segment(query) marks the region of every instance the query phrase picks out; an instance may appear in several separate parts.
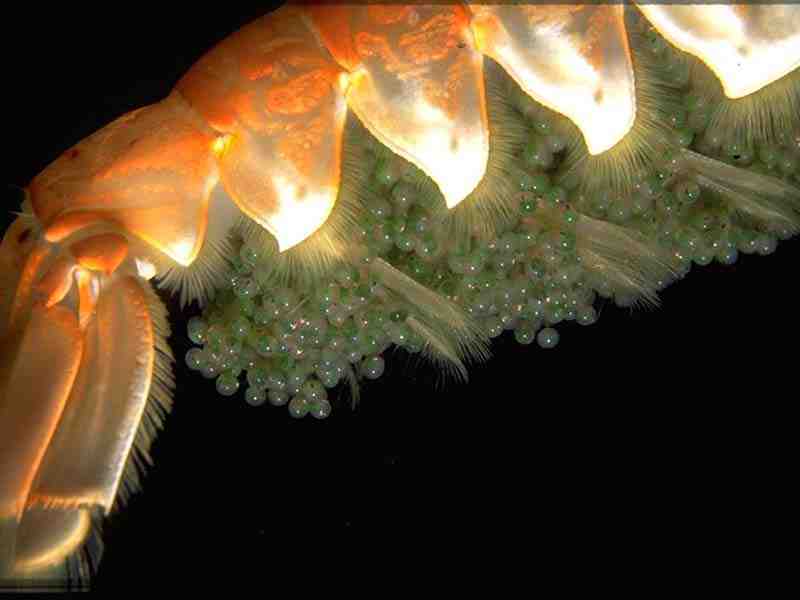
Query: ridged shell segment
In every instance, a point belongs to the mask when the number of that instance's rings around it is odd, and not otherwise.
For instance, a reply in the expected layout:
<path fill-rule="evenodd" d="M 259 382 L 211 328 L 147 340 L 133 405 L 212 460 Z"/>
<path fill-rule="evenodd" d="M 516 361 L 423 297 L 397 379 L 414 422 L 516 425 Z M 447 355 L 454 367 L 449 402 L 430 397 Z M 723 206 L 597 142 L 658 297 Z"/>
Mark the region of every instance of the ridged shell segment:
<path fill-rule="evenodd" d="M 206 230 L 209 192 L 217 180 L 216 166 L 211 149 L 215 135 L 178 94 L 173 93 L 166 99 L 123 116 L 68 150 L 32 181 L 30 188 L 33 208 L 40 221 L 46 226 L 70 212 L 92 212 L 134 234 L 184 266 L 194 261 L 203 243 Z"/>
<path fill-rule="evenodd" d="M 305 239 L 325 222 L 336 200 L 339 185 L 342 138 L 347 109 L 343 92 L 343 71 L 309 29 L 299 10 L 290 5 L 252 23 L 228 38 L 201 59 L 178 84 L 177 88 L 221 136 L 215 148 L 222 182 L 226 190 L 244 213 L 268 230 L 277 238 L 280 249 L 285 250 Z"/>
<path fill-rule="evenodd" d="M 590 153 L 599 154 L 611 148 L 624 137 L 633 125 L 636 112 L 635 85 L 630 52 L 623 20 L 625 7 L 621 5 L 470 5 L 473 15 L 472 25 L 479 49 L 498 62 L 527 94 L 542 104 L 569 117 L 582 132 Z"/>
<path fill-rule="evenodd" d="M 350 72 L 347 103 L 375 137 L 394 152 L 410 161 L 431 177 L 441 190 L 448 206 L 454 207 L 473 191 L 485 174 L 489 147 L 489 135 L 483 77 L 482 57 L 475 47 L 469 25 L 469 14 L 463 6 L 445 4 L 433 6 L 402 5 L 322 6 L 307 9 L 316 30 L 337 61 Z"/>
<path fill-rule="evenodd" d="M 731 98 L 744 97 L 779 79 L 800 66 L 800 4 L 773 5 L 768 3 L 740 5 L 724 4 L 692 5 L 643 3 L 639 7 L 643 14 L 660 33 L 675 46 L 701 59 L 719 77 L 726 95 Z"/>

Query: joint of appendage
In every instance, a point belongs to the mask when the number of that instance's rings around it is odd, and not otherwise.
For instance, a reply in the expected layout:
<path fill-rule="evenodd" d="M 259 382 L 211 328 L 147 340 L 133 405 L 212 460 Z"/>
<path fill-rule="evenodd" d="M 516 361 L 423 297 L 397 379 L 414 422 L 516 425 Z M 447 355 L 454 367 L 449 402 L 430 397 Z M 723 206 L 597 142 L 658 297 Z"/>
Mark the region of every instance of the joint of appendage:
<path fill-rule="evenodd" d="M 86 328 L 96 306 L 103 278 L 112 276 L 128 263 L 141 278 L 149 279 L 155 275 L 155 267 L 145 258 L 131 256 L 130 243 L 118 224 L 105 218 L 103 214 L 90 211 L 74 211 L 57 216 L 43 231 L 42 240 L 38 243 L 41 251 L 52 258 L 32 289 L 34 303 L 49 308 L 63 302 L 75 284 L 76 288 L 77 310 L 79 323 L 82 330 Z"/>

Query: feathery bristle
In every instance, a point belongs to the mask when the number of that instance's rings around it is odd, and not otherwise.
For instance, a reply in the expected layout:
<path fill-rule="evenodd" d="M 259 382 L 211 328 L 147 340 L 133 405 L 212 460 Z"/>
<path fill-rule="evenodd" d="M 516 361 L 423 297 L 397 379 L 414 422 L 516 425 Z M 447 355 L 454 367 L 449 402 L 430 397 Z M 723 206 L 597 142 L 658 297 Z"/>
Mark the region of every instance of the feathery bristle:
<path fill-rule="evenodd" d="M 754 220 L 770 231 L 786 236 L 796 233 L 800 230 L 800 189 L 774 177 L 763 175 L 724 163 L 689 150 L 682 150 L 681 157 L 690 171 L 694 174 L 699 185 L 718 194 L 740 213 Z"/>
<path fill-rule="evenodd" d="M 324 225 L 307 239 L 284 252 L 280 253 L 274 236 L 246 216 L 239 223 L 237 229 L 244 243 L 259 256 L 262 269 L 258 276 L 261 283 L 267 287 L 294 284 L 301 286 L 313 285 L 339 265 L 349 252 L 354 240 L 359 238 L 361 216 L 370 198 L 369 167 L 375 160 L 368 155 L 368 134 L 351 111 L 347 119 L 344 136 L 340 190 L 333 210 Z"/>
<path fill-rule="evenodd" d="M 664 61 L 656 60 L 650 48 L 647 27 L 638 22 L 641 18 L 637 11 L 630 9 L 625 12 L 636 87 L 636 116 L 633 126 L 624 138 L 608 151 L 598 155 L 590 155 L 577 127 L 565 119 L 559 119 L 559 126 L 571 140 L 571 148 L 562 167 L 561 184 L 568 189 L 579 189 L 588 195 L 604 193 L 620 196 L 629 196 L 634 190 L 640 173 L 658 163 L 671 143 L 672 133 L 669 126 L 670 116 L 681 110 L 680 81 L 676 82 L 676 73 L 688 73 L 689 64 L 682 54 L 673 54 L 667 62 L 672 67 L 668 72 L 664 67 Z"/>
<path fill-rule="evenodd" d="M 673 280 L 677 273 L 673 259 L 654 243 L 632 230 L 582 215 L 576 222 L 577 244 L 576 249 L 584 267 L 592 273 L 606 281 L 615 295 L 643 300 L 653 305 L 658 305 L 657 292 Z"/>
<path fill-rule="evenodd" d="M 795 71 L 753 93 L 741 98 L 731 99 L 725 96 L 720 83 L 711 71 L 698 59 L 691 57 L 692 68 L 691 73 L 694 89 L 705 104 L 714 107 L 709 116 L 708 131 L 717 133 L 722 142 L 735 142 L 751 148 L 761 144 L 777 144 L 784 140 L 787 135 L 800 135 L 800 69 Z"/>
<path fill-rule="evenodd" d="M 142 282 L 141 286 L 147 301 L 147 306 L 152 322 L 155 347 L 155 356 L 148 400 L 135 436 L 134 443 L 127 460 L 113 509 L 116 510 L 127 502 L 131 496 L 141 489 L 141 478 L 147 467 L 151 466 L 150 448 L 172 406 L 172 396 L 175 383 L 172 367 L 174 361 L 172 352 L 167 341 L 171 332 L 166 309 L 158 296 L 149 284 Z"/>
<path fill-rule="evenodd" d="M 208 225 L 203 245 L 195 261 L 190 265 L 185 267 L 177 263 L 164 254 L 154 252 L 153 261 L 156 267 L 158 288 L 168 290 L 171 294 L 179 293 L 182 308 L 195 300 L 202 307 L 212 300 L 217 289 L 222 288 L 230 275 L 230 258 L 234 252 L 230 237 L 233 229 L 243 215 L 219 184 L 213 192 L 209 201 Z"/>
<path fill-rule="evenodd" d="M 518 155 L 525 142 L 528 133 L 526 124 L 514 105 L 512 98 L 515 85 L 498 64 L 488 57 L 484 57 L 484 72 L 489 130 L 489 154 L 485 176 L 471 194 L 452 210 L 447 210 L 444 198 L 435 183 L 416 167 L 409 165 L 405 179 L 415 187 L 420 195 L 426 198 L 425 204 L 434 208 L 442 239 L 462 239 L 471 236 L 484 241 L 493 238 L 502 230 L 513 224 L 517 211 L 517 194 L 520 190 L 514 187 L 515 176 L 518 172 Z"/>
<path fill-rule="evenodd" d="M 417 322 L 417 329 L 421 326 L 431 335 L 426 338 L 433 349 L 440 350 L 448 361 L 461 366 L 457 370 L 463 369 L 462 358 L 480 361 L 488 360 L 488 339 L 479 326 L 458 306 L 443 296 L 418 283 L 382 259 L 378 258 L 370 262 L 370 271 L 388 290 L 408 304 L 409 308 Z"/>
<path fill-rule="evenodd" d="M 489 153 L 486 174 L 474 191 L 459 205 L 447 213 L 443 226 L 446 237 L 461 239 L 471 235 L 482 241 L 491 239 L 513 224 L 517 216 L 519 189 L 514 186 L 519 151 L 524 145 L 528 132 L 526 125 L 513 106 L 512 97 L 513 82 L 496 62 L 485 56 L 484 64 L 487 110 L 489 125 Z"/>
<path fill-rule="evenodd" d="M 356 374 L 353 368 L 349 364 L 345 371 L 345 376 L 350 394 L 351 405 L 354 409 L 358 403 L 360 398 L 360 388 Z"/>
<path fill-rule="evenodd" d="M 451 374 L 457 379 L 465 382 L 469 379 L 466 367 L 459 357 L 457 348 L 437 331 L 414 317 L 409 317 L 406 321 L 410 328 L 424 340 L 423 353 L 426 358 L 440 368 Z"/>

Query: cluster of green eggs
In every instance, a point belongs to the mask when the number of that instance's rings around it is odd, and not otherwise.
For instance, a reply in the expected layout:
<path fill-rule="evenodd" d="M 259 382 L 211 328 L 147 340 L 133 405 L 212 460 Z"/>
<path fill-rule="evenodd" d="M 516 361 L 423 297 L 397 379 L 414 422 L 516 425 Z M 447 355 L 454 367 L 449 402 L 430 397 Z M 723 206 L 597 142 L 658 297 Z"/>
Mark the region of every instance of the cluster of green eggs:
<path fill-rule="evenodd" d="M 620 293 L 602 274 L 583 265 L 578 249 L 582 241 L 576 224 L 584 216 L 635 231 L 672 258 L 677 277 L 687 273 L 692 264 L 735 263 L 740 252 L 769 254 L 789 231 L 767 231 L 742 217 L 720 197 L 702 188 L 675 157 L 681 148 L 689 148 L 737 166 L 795 181 L 799 175 L 797 147 L 790 140 L 767 147 L 748 147 L 708 128 L 713 107 L 693 88 L 685 62 L 676 61 L 657 36 L 651 39 L 650 51 L 659 61 L 681 100 L 666 117 L 672 132 L 672 152 L 637 175 L 633 193 L 624 196 L 602 191 L 592 193 L 560 176 L 568 144 L 556 125 L 557 116 L 526 98 L 516 106 L 529 131 L 526 144 L 517 152 L 514 182 L 518 215 L 491 240 L 451 240 L 442 224 L 441 198 L 422 192 L 403 175 L 403 160 L 375 156 L 371 182 L 376 192 L 365 205 L 357 241 L 367 259 L 380 257 L 421 284 L 458 304 L 492 339 L 508 332 L 521 344 L 552 348 L 559 343 L 558 325 L 571 320 L 585 326 L 597 321 L 597 296 L 627 305 L 637 300 Z M 330 391 L 346 382 L 355 386 L 360 378 L 377 379 L 384 373 L 384 352 L 393 346 L 418 354 L 427 342 L 408 323 L 415 307 L 389 300 L 365 264 L 343 266 L 308 290 L 278 286 L 259 275 L 266 270 L 261 249 L 243 241 L 239 255 L 234 258 L 230 285 L 202 315 L 188 322 L 189 338 L 200 347 L 188 351 L 186 364 L 215 381 L 220 395 L 231 396 L 246 382 L 245 400 L 250 404 L 287 405 L 291 416 L 324 418 L 331 413 Z"/>

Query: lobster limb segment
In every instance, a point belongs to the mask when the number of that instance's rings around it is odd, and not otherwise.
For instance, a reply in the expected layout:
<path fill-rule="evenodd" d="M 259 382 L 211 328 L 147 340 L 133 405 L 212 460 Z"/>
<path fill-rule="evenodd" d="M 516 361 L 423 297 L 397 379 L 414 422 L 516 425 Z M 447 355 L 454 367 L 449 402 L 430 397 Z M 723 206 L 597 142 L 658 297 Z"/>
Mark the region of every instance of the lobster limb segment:
<path fill-rule="evenodd" d="M 217 132 L 225 133 L 215 146 L 223 186 L 242 211 L 274 235 L 282 252 L 307 238 L 325 222 L 335 203 L 339 187 L 342 139 L 347 109 L 343 89 L 346 76 L 317 40 L 296 8 L 285 7 L 247 26 L 224 41 L 199 61 L 178 84 L 177 88 Z"/>
<path fill-rule="evenodd" d="M 483 58 L 475 48 L 469 26 L 469 15 L 462 6 L 381 5 L 347 6 L 306 6 L 317 33 L 338 62 L 350 71 L 347 103 L 374 136 L 391 150 L 416 165 L 437 183 L 449 208 L 454 207 L 472 192 L 484 176 L 488 162 L 489 136 L 483 75 Z"/>
<path fill-rule="evenodd" d="M 10 284 L 9 291 L 9 302 L 6 310 L 4 326 L 0 331 L 0 335 L 5 335 L 6 331 L 14 329 L 21 331 L 33 307 L 36 291 L 40 286 L 42 274 L 55 262 L 55 252 L 45 245 L 37 244 L 32 247 L 27 255 L 19 254 L 25 250 L 25 246 L 13 245 L 13 235 L 6 235 L 0 248 L 0 259 L 5 267 L 9 268 L 9 272 L 3 274 Z M 18 218 L 17 223 L 22 221 Z"/>
<path fill-rule="evenodd" d="M 725 4 L 703 5 L 672 5 L 656 3 L 642 3 L 638 7 L 655 28 L 673 45 L 701 59 L 719 78 L 727 98 L 740 98 L 755 92 L 782 77 L 800 66 L 800 4 L 770 5 L 731 5 Z"/>
<path fill-rule="evenodd" d="M 0 337 L 9 328 L 17 315 L 23 311 L 23 305 L 28 302 L 40 263 L 46 259 L 47 249 L 37 246 L 35 237 L 32 233 L 32 219 L 16 218 L 0 240 Z"/>
<path fill-rule="evenodd" d="M 0 564 L 0 572 L 7 572 L 13 568 L 7 561 L 13 559 L 17 526 L 28 499 L 35 478 L 65 406 L 78 372 L 83 350 L 83 342 L 76 315 L 68 309 L 60 306 L 48 308 L 34 306 L 24 328 L 15 327 L 6 332 L 2 342 L 3 348 L 0 378 L 0 518 L 4 523 L 0 540 L 0 555 L 6 564 Z"/>
<path fill-rule="evenodd" d="M 600 154 L 617 144 L 633 126 L 636 113 L 635 82 L 624 19 L 624 5 L 597 6 L 591 5 L 535 5 L 520 6 L 470 5 L 473 16 L 472 26 L 479 49 L 498 62 L 526 93 L 539 102 L 571 119 L 581 131 L 591 154 Z"/>
<path fill-rule="evenodd" d="M 146 298 L 140 282 L 129 276 L 117 276 L 102 285 L 95 311 L 84 334 L 84 355 L 61 420 L 49 444 L 28 500 L 28 506 L 41 506 L 45 508 L 72 509 L 85 505 L 101 506 L 107 513 L 113 504 L 134 439 L 147 403 L 155 360 L 155 336 Z"/>
<path fill-rule="evenodd" d="M 171 356 L 165 345 L 166 327 L 162 307 L 146 283 L 136 275 L 139 259 L 115 220 L 103 223 L 92 218 L 57 243 L 46 241 L 46 231 L 34 216 L 22 214 L 0 243 L 0 263 L 12 300 L 4 303 L 0 334 L 0 556 L 0 580 L 11 585 L 46 576 L 62 580 L 70 566 L 84 566 L 76 552 L 93 532 L 93 514 L 110 510 L 123 485 L 125 494 L 136 488 L 136 474 L 131 464 L 133 446 L 144 460 L 151 437 L 171 399 L 172 377 L 166 370 Z"/>
<path fill-rule="evenodd" d="M 218 178 L 212 147 L 217 137 L 178 94 L 174 93 L 159 103 L 128 113 L 67 151 L 32 181 L 30 188 L 33 211 L 46 229 L 52 226 L 49 237 L 58 240 L 87 222 L 112 222 L 169 256 L 181 265 L 188 265 L 195 259 L 203 243 L 207 225 L 208 197 Z M 88 211 L 87 219 L 65 219 L 68 213 Z"/>
<path fill-rule="evenodd" d="M 28 577 L 38 579 L 46 574 L 48 570 L 62 562 L 64 557 L 73 553 L 81 546 L 91 531 L 91 517 L 88 509 L 62 510 L 53 510 L 34 509 L 26 511 L 17 533 L 14 565 L 16 577 L 23 578 Z"/>

